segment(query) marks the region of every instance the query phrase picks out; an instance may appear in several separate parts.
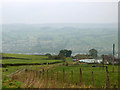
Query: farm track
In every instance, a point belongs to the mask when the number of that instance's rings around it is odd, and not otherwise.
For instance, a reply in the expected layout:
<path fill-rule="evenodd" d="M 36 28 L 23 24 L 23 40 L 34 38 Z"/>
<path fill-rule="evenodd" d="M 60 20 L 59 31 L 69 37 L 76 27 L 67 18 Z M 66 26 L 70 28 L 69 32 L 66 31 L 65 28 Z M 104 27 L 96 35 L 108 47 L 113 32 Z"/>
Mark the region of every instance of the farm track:
<path fill-rule="evenodd" d="M 23 68 L 19 69 L 13 73 L 12 73 L 7 76 L 12 76 L 25 70 L 27 68 Z"/>
<path fill-rule="evenodd" d="M 47 65 L 44 67 L 38 67 L 33 70 L 32 71 L 31 67 L 22 68 L 16 71 L 15 72 L 8 75 L 10 77 L 15 79 L 12 80 L 16 80 L 24 83 L 24 87 L 27 88 L 34 86 L 36 88 L 45 88 L 43 87 L 51 88 L 60 87 L 58 86 L 54 86 L 58 84 L 61 85 L 62 83 L 54 81 L 53 79 L 52 81 L 50 80 L 49 82 L 41 78 L 40 79 L 37 77 L 35 76 L 37 75 L 36 72 L 39 71 L 43 71 L 44 68 L 45 72 L 47 70 L 51 70 L 52 67 L 57 67 L 62 65 L 63 64 L 55 65 L 57 64 L 53 64 L 51 65 Z M 25 77 L 26 78 L 21 78 L 21 75 L 24 75 Z M 72 86 L 71 84 L 70 86 Z M 73 86 L 74 88 L 74 85 Z"/>
<path fill-rule="evenodd" d="M 21 72 L 27 70 L 25 69 L 30 69 L 32 67 L 28 67 L 26 68 L 21 68 L 14 72 L 8 75 L 8 76 L 12 76 L 16 74 L 21 73 Z M 47 70 L 45 69 L 50 69 L 50 67 L 54 67 L 59 65 L 49 65 L 46 67 L 39 67 L 34 70 L 38 70 L 38 69 L 42 71 L 42 69 Z"/>

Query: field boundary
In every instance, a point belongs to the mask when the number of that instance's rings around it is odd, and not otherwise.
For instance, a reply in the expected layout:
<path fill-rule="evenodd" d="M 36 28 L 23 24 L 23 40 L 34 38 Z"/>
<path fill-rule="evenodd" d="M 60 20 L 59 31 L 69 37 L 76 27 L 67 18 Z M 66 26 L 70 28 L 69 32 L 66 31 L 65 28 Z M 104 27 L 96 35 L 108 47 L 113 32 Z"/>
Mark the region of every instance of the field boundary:
<path fill-rule="evenodd" d="M 47 65 L 51 64 L 62 63 L 62 60 L 61 62 L 59 61 L 60 62 L 56 62 L 46 63 L 28 63 L 30 64 L 25 63 L 15 64 L 2 64 L 2 67 L 11 66 L 16 66 L 29 65 L 44 65 L 49 64 Z"/>

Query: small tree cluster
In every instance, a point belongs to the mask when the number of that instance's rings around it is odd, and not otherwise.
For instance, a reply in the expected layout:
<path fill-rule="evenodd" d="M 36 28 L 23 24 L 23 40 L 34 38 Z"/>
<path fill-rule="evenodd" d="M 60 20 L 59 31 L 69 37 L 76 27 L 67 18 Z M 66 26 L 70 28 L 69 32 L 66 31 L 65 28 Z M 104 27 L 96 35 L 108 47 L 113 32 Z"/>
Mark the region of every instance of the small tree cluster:
<path fill-rule="evenodd" d="M 60 51 L 58 56 L 63 57 L 63 56 L 66 57 L 70 57 L 72 53 L 72 51 L 70 50 L 64 49 L 66 50 L 62 50 Z"/>
<path fill-rule="evenodd" d="M 48 53 L 45 55 L 48 56 L 48 59 L 52 59 L 61 60 L 59 59 L 64 60 L 65 63 L 65 58 L 67 57 L 71 57 L 72 51 L 70 50 L 65 50 L 67 49 L 63 50 L 60 50 L 59 54 L 57 55 L 52 55 Z"/>
<path fill-rule="evenodd" d="M 93 58 L 97 58 L 98 57 L 97 54 L 98 53 L 97 50 L 93 49 L 89 50 L 89 55 Z"/>

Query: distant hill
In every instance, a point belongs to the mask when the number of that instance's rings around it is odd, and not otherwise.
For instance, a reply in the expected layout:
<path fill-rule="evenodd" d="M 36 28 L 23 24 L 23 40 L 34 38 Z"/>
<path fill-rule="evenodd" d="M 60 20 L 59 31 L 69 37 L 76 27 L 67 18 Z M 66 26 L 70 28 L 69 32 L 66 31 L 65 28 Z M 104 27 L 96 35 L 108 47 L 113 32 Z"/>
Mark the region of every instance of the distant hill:
<path fill-rule="evenodd" d="M 58 54 L 58 52 L 62 49 L 71 49 L 73 52 L 73 54 L 80 53 L 87 53 L 89 49 L 94 48 L 98 50 L 99 54 L 106 53 L 111 53 L 112 49 L 112 45 L 113 43 L 117 44 L 118 35 L 117 35 L 118 33 L 116 24 L 6 24 L 4 25 L 3 26 L 2 38 L 3 44 L 2 51 L 5 53 L 32 53 L 37 54 L 37 53 L 41 54 L 48 53 Z"/>

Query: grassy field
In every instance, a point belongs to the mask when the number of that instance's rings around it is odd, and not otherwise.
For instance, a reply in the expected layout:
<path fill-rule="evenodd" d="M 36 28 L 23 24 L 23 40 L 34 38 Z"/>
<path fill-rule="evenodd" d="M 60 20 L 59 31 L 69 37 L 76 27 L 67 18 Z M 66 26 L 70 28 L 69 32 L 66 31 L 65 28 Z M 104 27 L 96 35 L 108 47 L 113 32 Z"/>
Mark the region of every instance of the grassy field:
<path fill-rule="evenodd" d="M 48 63 L 57 62 L 61 62 L 61 60 L 47 60 L 48 57 L 44 55 L 31 55 L 17 54 L 4 54 L 6 53 L 2 54 L 2 57 L 7 57 L 18 58 L 16 59 L 4 59 L 2 60 L 2 64 L 25 64 L 38 63 Z"/>
<path fill-rule="evenodd" d="M 4 53 L 3 52 L 2 57 L 14 57 L 18 58 L 31 59 L 38 59 L 36 60 L 41 59 L 39 60 L 43 59 L 47 59 L 47 56 L 43 55 L 30 55 L 18 54 L 10 54 Z"/>
<path fill-rule="evenodd" d="M 59 60 L 29 60 L 15 59 L 10 60 L 12 59 L 6 59 L 1 62 L 4 64 L 27 64 L 40 63 L 47 63 L 58 62 L 62 62 Z"/>
<path fill-rule="evenodd" d="M 44 55 L 31 55 L 17 54 L 9 54 L 3 53 L 2 56 L 3 57 L 16 58 L 14 59 L 1 59 L 3 65 L 4 64 L 27 64 L 42 63 L 48 63 L 57 62 L 61 62 L 61 60 L 47 60 L 48 57 Z M 45 65 L 26 65 L 28 66 L 24 65 L 20 65 L 22 66 L 12 66 L 2 67 L 2 79 L 3 87 L 6 88 L 14 88 L 21 87 L 22 83 L 18 81 L 12 80 L 10 80 L 12 79 L 8 77 L 10 74 L 15 72 L 20 69 L 24 69 L 29 68 L 32 70 L 33 68 L 33 70 L 37 68 L 47 66 Z"/>
<path fill-rule="evenodd" d="M 68 63 L 68 66 L 64 65 L 66 64 L 61 63 L 50 65 L 33 65 L 15 66 L 11 66 L 3 67 L 2 70 L 2 78 L 3 88 L 29 88 L 27 87 L 34 88 L 73 88 L 92 88 L 90 87 L 101 88 L 106 87 L 106 68 L 104 67 L 92 67 L 93 65 L 100 66 L 102 65 L 100 64 L 82 64 L 75 62 L 73 62 L 71 58 L 66 58 L 66 62 Z M 50 62 L 54 61 L 55 62 L 59 60 L 46 60 L 47 58 L 46 56 L 34 55 L 30 55 L 12 54 L 3 54 L 4 57 L 9 57 L 24 58 L 24 60 L 22 59 L 22 63 L 35 63 Z M 119 66 L 115 65 L 115 70 L 116 71 L 112 72 L 112 65 L 104 65 L 108 67 L 109 85 L 110 88 L 114 88 L 118 87 L 118 67 Z M 7 59 L 3 59 L 3 63 L 21 63 L 21 61 L 18 59 Z M 24 70 L 20 72 L 13 75 L 10 74 L 13 73 L 20 69 L 24 69 Z M 81 82 L 80 81 L 80 67 L 82 71 L 82 75 Z M 72 80 L 71 77 L 71 71 L 73 71 Z M 63 68 L 65 73 L 63 76 Z M 92 71 L 93 73 L 93 78 L 92 75 Z M 63 81 L 63 77 L 64 79 L 64 84 Z M 30 59 L 31 61 L 31 62 L 29 61 Z M 44 68 L 44 73 L 43 71 Z M 47 72 L 48 69 L 48 74 Z M 94 81 L 94 86 L 93 84 Z M 60 59 L 59 61 L 61 61 Z M 58 71 L 58 75 L 57 73 Z"/>
<path fill-rule="evenodd" d="M 40 67 L 44 67 L 46 65 L 31 65 L 27 66 L 25 65 L 23 66 L 11 66 L 3 67 L 2 70 L 2 80 L 3 88 L 20 88 L 20 87 L 24 88 L 24 87 L 23 83 L 16 80 L 12 80 L 10 76 L 10 74 L 12 74 L 16 72 L 18 70 L 23 69 L 27 69 L 25 68 L 29 69 L 28 68 L 32 70 L 36 70 L 35 69 Z M 6 71 L 7 70 L 9 71 Z"/>
<path fill-rule="evenodd" d="M 63 68 L 65 72 L 65 82 L 69 83 L 70 82 L 76 84 L 74 83 L 80 84 L 80 67 L 82 71 L 82 78 L 81 82 L 86 86 L 88 86 L 92 85 L 92 73 L 93 71 L 94 85 L 95 87 L 99 87 L 99 88 L 103 86 L 104 88 L 106 84 L 106 68 L 104 67 L 105 68 L 101 67 L 92 67 L 92 65 L 84 64 L 86 65 L 82 64 L 78 64 L 80 65 L 73 65 L 69 66 L 65 67 L 67 66 L 56 67 L 58 68 L 54 67 L 56 68 L 53 67 L 54 72 L 60 71 L 59 72 L 59 80 L 61 83 L 63 79 L 62 75 L 63 77 Z M 113 74 L 112 70 L 112 66 L 110 65 L 106 66 L 108 67 L 109 75 L 109 80 L 110 84 L 112 87 L 116 87 L 116 86 L 118 83 L 118 66 L 115 66 L 115 70 Z M 73 71 L 73 78 L 71 82 L 71 79 L 71 71 Z M 54 74 L 55 76 L 55 73 Z"/>
<path fill-rule="evenodd" d="M 71 88 L 101 88 L 105 88 L 106 86 L 106 69 L 102 67 L 90 67 L 93 65 L 83 64 L 73 65 L 65 66 L 61 64 L 55 65 L 57 64 L 50 66 L 52 65 L 36 66 L 31 66 L 31 68 L 27 68 L 27 71 L 24 71 L 18 74 L 16 74 L 16 76 L 13 75 L 13 77 L 15 77 L 17 76 L 17 78 L 13 80 L 16 80 L 20 82 L 22 82 L 22 87 L 26 87 L 27 89 L 28 85 L 30 88 L 35 87 L 33 88 L 38 88 L 38 86 L 42 86 L 39 88 L 52 88 L 54 85 L 54 88 L 64 88 L 62 87 Z M 110 88 L 114 88 L 118 87 L 118 66 L 115 66 L 115 71 L 113 74 L 112 70 L 112 66 L 110 65 L 106 66 L 108 67 L 109 75 L 108 73 L 109 78 Z M 82 79 L 80 84 L 80 82 L 80 67 L 82 71 Z M 9 70 L 12 70 L 8 72 L 15 72 L 13 71 L 15 67 L 10 67 Z M 93 70 L 94 85 L 93 87 L 92 80 L 92 72 Z M 63 83 L 63 68 L 65 72 L 64 79 L 64 86 Z M 71 71 L 73 71 L 72 81 L 71 79 Z M 9 73 L 5 71 L 4 74 L 9 74 Z M 57 71 L 58 73 L 58 81 L 57 78 Z M 31 81 L 31 86 L 28 82 Z M 31 79 L 33 79 L 34 82 L 33 83 Z M 47 74 L 47 69 L 48 71 L 48 77 Z M 50 85 L 46 84 L 49 82 Z M 43 70 L 44 68 L 44 72 L 43 74 Z M 45 83 L 42 85 L 40 84 Z M 41 75 L 40 73 L 41 71 Z M 38 83 L 39 81 L 39 85 Z M 26 85 L 27 82 L 27 86 Z M 36 85 L 37 83 L 37 87 Z"/>

